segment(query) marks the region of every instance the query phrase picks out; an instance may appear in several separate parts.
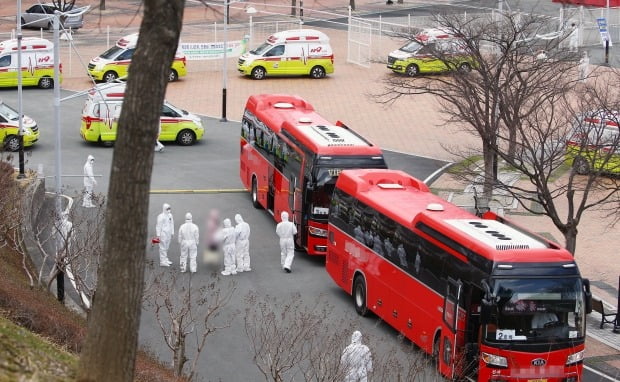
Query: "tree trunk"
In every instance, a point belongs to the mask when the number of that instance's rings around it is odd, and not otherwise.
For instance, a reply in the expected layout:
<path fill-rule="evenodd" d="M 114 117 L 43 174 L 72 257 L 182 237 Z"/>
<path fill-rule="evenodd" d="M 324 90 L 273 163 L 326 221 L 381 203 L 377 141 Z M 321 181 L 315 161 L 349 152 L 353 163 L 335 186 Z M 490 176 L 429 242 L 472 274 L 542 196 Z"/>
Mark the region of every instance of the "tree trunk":
<path fill-rule="evenodd" d="M 570 224 L 565 225 L 565 229 L 562 232 L 564 236 L 565 242 L 565 248 L 574 256 L 576 248 L 576 241 L 578 232 L 577 225 L 568 223 Z"/>
<path fill-rule="evenodd" d="M 104 247 L 98 274 L 97 295 L 89 320 L 88 331 L 83 347 L 76 381 L 117 382 L 133 382 L 142 299 L 147 232 L 149 197 L 155 142 L 159 127 L 159 120 L 170 68 L 178 43 L 181 30 L 184 4 L 184 0 L 144 0 L 144 12 L 138 44 L 130 66 L 125 98 L 118 125 L 118 133 L 111 168 L 105 226 Z"/>
<path fill-rule="evenodd" d="M 492 197 L 493 188 L 497 175 L 497 158 L 495 153 L 493 149 L 487 144 L 483 144 L 484 179 L 482 196 L 481 194 L 478 199 L 479 203 L 478 208 L 484 209 L 488 209 L 490 201 Z"/>

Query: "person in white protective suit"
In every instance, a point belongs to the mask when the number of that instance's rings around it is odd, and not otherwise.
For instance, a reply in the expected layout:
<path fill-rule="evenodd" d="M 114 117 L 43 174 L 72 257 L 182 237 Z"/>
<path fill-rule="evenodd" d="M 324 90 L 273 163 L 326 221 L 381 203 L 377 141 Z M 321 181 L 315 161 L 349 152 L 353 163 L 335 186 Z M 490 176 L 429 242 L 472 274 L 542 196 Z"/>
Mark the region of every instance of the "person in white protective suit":
<path fill-rule="evenodd" d="M 222 247 L 224 255 L 224 270 L 220 273 L 225 276 L 230 275 L 235 275 L 237 272 L 235 262 L 235 242 L 236 238 L 234 226 L 232 228 L 230 219 L 226 218 L 223 222 L 223 227 L 220 233 L 220 242 L 222 243 Z"/>
<path fill-rule="evenodd" d="M 346 347 L 342 353 L 340 363 L 344 371 L 344 382 L 367 382 L 367 376 L 373 370 L 371 353 L 368 347 L 361 342 L 362 336 L 361 331 L 354 331 L 351 338 L 351 344 Z"/>
<path fill-rule="evenodd" d="M 291 268 L 294 257 L 294 237 L 297 233 L 296 225 L 288 220 L 289 216 L 288 212 L 284 211 L 281 214 L 281 222 L 276 225 L 276 233 L 280 238 L 279 242 L 281 251 L 281 265 L 284 271 L 291 274 Z"/>
<path fill-rule="evenodd" d="M 84 166 L 83 171 L 84 179 L 83 177 L 84 191 L 82 207 L 90 208 L 95 207 L 92 201 L 94 189 L 98 182 L 95 180 L 93 167 L 94 163 L 94 158 L 92 155 L 88 155 L 87 160 Z"/>
<path fill-rule="evenodd" d="M 236 239 L 235 243 L 236 257 L 236 272 L 246 272 L 251 271 L 250 264 L 249 246 L 250 228 L 249 224 L 245 222 L 240 214 L 235 214 L 235 220 L 236 224 L 235 229 Z"/>
<path fill-rule="evenodd" d="M 572 52 L 576 52 L 578 51 L 579 39 L 579 30 L 575 23 L 571 23 L 571 29 L 569 37 L 569 51 Z"/>
<path fill-rule="evenodd" d="M 157 216 L 156 231 L 156 235 L 159 240 L 159 248 L 160 266 L 168 267 L 172 264 L 167 255 L 171 240 L 174 233 L 174 223 L 173 216 L 171 212 L 171 206 L 165 202 L 163 205 L 163 212 Z"/>
<path fill-rule="evenodd" d="M 185 216 L 185 223 L 181 225 L 178 231 L 178 240 L 181 248 L 180 263 L 180 272 L 186 272 L 187 266 L 187 260 L 189 256 L 189 268 L 191 273 L 195 273 L 197 269 L 197 250 L 199 239 L 199 230 L 197 225 L 192 222 L 192 214 L 188 212 Z"/>
<path fill-rule="evenodd" d="M 579 76 L 579 81 L 584 82 L 586 82 L 587 76 L 588 78 L 589 59 L 588 52 L 584 51 L 581 58 L 579 62 L 578 70 Z"/>
<path fill-rule="evenodd" d="M 155 151 L 158 152 L 163 152 L 165 146 L 159 141 L 159 137 L 161 133 L 161 125 L 160 123 L 157 139 L 156 137 Z"/>

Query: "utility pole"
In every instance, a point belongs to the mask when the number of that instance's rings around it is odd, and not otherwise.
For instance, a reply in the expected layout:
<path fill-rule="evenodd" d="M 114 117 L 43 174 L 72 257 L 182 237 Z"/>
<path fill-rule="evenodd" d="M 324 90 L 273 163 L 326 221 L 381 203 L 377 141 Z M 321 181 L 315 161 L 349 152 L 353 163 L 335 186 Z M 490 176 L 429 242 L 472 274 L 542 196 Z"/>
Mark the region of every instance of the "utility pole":
<path fill-rule="evenodd" d="M 19 173 L 16 178 L 20 179 L 25 178 L 24 140 L 23 139 L 24 134 L 23 127 L 23 108 L 22 75 L 22 41 L 21 16 L 21 0 L 17 0 L 17 16 L 16 20 L 17 36 L 17 46 L 18 52 L 17 56 L 18 94 L 18 128 L 19 150 Z"/>

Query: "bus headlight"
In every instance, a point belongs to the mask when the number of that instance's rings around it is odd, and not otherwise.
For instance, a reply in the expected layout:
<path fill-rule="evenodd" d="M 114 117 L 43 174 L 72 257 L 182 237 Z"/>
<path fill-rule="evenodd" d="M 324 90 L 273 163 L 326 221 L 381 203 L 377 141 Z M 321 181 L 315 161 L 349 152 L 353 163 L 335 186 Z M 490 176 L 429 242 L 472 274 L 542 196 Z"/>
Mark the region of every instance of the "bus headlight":
<path fill-rule="evenodd" d="M 567 357 L 566 365 L 570 365 L 583 361 L 584 356 L 584 352 L 583 350 L 572 354 Z"/>
<path fill-rule="evenodd" d="M 309 226 L 308 230 L 311 235 L 321 237 L 327 237 L 327 230 L 311 226 Z"/>
<path fill-rule="evenodd" d="M 481 355 L 482 359 L 486 364 L 494 366 L 503 367 L 507 367 L 507 361 L 506 357 L 490 354 L 482 351 Z"/>

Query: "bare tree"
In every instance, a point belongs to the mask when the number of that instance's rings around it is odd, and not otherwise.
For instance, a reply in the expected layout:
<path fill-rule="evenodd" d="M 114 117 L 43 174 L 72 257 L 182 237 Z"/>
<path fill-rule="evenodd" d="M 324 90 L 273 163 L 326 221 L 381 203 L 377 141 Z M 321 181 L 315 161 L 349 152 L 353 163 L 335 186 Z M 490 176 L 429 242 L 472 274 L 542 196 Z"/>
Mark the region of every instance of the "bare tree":
<path fill-rule="evenodd" d="M 294 293 L 284 301 L 271 297 L 251 293 L 246 296 L 245 328 L 254 357 L 254 361 L 266 381 L 276 382 L 297 380 L 319 382 L 339 382 L 345 380 L 347 372 L 346 366 L 340 362 L 343 351 L 349 343 L 353 330 L 361 325 L 354 316 L 343 318 L 334 315 L 333 306 L 326 302 L 323 295 L 306 302 L 299 293 Z M 369 376 L 369 380 L 384 381 L 433 381 L 441 379 L 427 356 L 403 337 L 395 332 L 394 338 L 383 340 L 370 335 L 363 334 L 364 342 L 371 350 L 373 361 L 373 370 Z M 377 320 L 377 325 L 381 324 L 381 320 Z"/>
<path fill-rule="evenodd" d="M 159 273 L 150 273 L 154 276 L 147 281 L 145 286 L 144 305 L 153 311 L 161 330 L 166 344 L 172 353 L 172 359 L 173 369 L 176 376 L 186 376 L 190 382 L 195 379 L 199 356 L 205 348 L 208 336 L 219 330 L 229 327 L 234 313 L 224 314 L 224 309 L 233 297 L 236 288 L 233 281 L 221 287 L 218 277 L 208 284 L 199 287 L 192 285 L 192 277 L 173 272 L 164 271 Z M 192 357 L 188 356 L 188 337 L 194 340 Z M 189 369 L 184 373 L 186 363 L 191 361 Z"/>
<path fill-rule="evenodd" d="M 29 227 L 25 224 L 27 213 L 24 209 L 23 202 L 25 195 L 31 195 L 32 191 L 28 186 L 28 181 L 18 184 L 15 179 L 15 172 L 10 162 L 13 157 L 1 155 L 0 158 L 0 215 L 3 219 L 0 219 L 0 248 L 7 247 L 22 255 L 22 268 L 30 281 L 30 285 L 34 287 L 34 276 L 32 273 L 25 242 L 25 234 L 29 231 Z"/>
<path fill-rule="evenodd" d="M 62 12 L 68 11 L 69 10 L 73 8 L 75 4 L 75 0 L 52 0 L 52 3 L 55 7 L 56 8 Z"/>
<path fill-rule="evenodd" d="M 92 198 L 98 208 L 89 209 L 89 214 L 76 213 L 69 204 L 59 217 L 56 208 L 43 212 L 48 215 L 38 219 L 39 225 L 33 228 L 34 240 L 39 250 L 40 257 L 35 257 L 35 264 L 38 268 L 37 280 L 39 284 L 45 284 L 49 288 L 60 272 L 67 274 L 79 297 L 78 302 L 83 310 L 89 313 L 96 286 L 98 268 L 100 257 L 103 252 L 103 242 L 104 232 L 101 228 L 105 222 L 105 197 L 101 194 L 97 194 Z"/>
<path fill-rule="evenodd" d="M 513 150 L 515 129 L 519 126 L 521 118 L 539 107 L 541 99 L 563 93 L 567 88 L 576 83 L 576 79 L 557 81 L 565 72 L 576 64 L 557 49 L 565 35 L 549 31 L 550 18 L 541 16 L 506 13 L 493 16 L 487 15 L 464 19 L 459 15 L 435 15 L 435 24 L 456 38 L 448 44 L 439 44 L 432 40 L 422 40 L 410 35 L 399 35 L 422 44 L 433 58 L 441 63 L 449 75 L 426 77 L 385 76 L 385 91 L 375 96 L 381 102 L 393 102 L 401 97 L 419 94 L 431 94 L 437 97 L 442 107 L 445 123 L 455 123 L 480 138 L 484 166 L 483 207 L 487 207 L 493 187 L 497 180 L 497 156 L 494 150 L 500 130 L 506 130 L 511 135 L 509 150 Z M 542 61 L 534 60 L 536 51 L 542 51 L 554 56 Z M 552 35 L 556 38 L 541 39 L 541 35 Z M 418 73 L 420 68 L 416 67 L 407 73 Z"/>
<path fill-rule="evenodd" d="M 97 294 L 89 319 L 88 333 L 82 351 L 77 377 L 78 381 L 106 381 L 129 382 L 133 380 L 142 300 L 147 232 L 149 192 L 153 162 L 154 146 L 159 126 L 159 118 L 167 84 L 167 78 L 178 43 L 182 26 L 184 0 L 145 0 L 139 40 L 129 70 L 125 99 L 118 124 L 119 128 L 112 161 L 107 205 L 103 254 L 98 272 Z"/>
<path fill-rule="evenodd" d="M 516 148 L 510 155 L 505 149 L 506 142 L 513 138 L 501 133 L 498 136 L 498 145 L 495 150 L 508 166 L 519 172 L 526 180 L 513 185 L 498 183 L 497 187 L 507 192 L 516 198 L 524 209 L 531 213 L 548 216 L 564 237 L 564 245 L 571 253 L 575 254 L 578 226 L 585 212 L 594 209 L 606 209 L 614 222 L 618 221 L 620 202 L 620 180 L 617 176 L 607 177 L 605 173 L 620 174 L 620 136 L 618 132 L 620 99 L 618 91 L 618 75 L 614 69 L 589 78 L 590 84 L 578 87 L 560 97 L 552 98 L 542 103 L 536 111 L 522 118 L 516 132 Z"/>
<path fill-rule="evenodd" d="M 567 150 L 566 142 L 574 135 L 573 126 L 584 118 L 578 118 L 594 109 L 605 111 L 605 115 L 616 115 L 611 110 L 618 110 L 617 76 L 613 70 L 603 74 L 600 70 L 586 75 L 580 74 L 576 55 L 559 48 L 567 33 L 545 29 L 550 21 L 541 16 L 505 13 L 493 18 L 471 18 L 465 22 L 453 15 L 437 16 L 440 27 L 456 36 L 471 61 L 464 60 L 462 54 L 455 54 L 434 48 L 433 54 L 451 73 L 447 76 L 413 78 L 391 76 L 386 79 L 386 91 L 379 96 L 382 101 L 391 102 L 403 96 L 418 94 L 434 94 L 439 100 L 447 123 L 458 123 L 479 137 L 483 161 L 483 200 L 481 207 L 487 207 L 494 188 L 503 190 L 514 196 L 525 209 L 536 214 L 547 215 L 564 236 L 566 248 L 573 253 L 576 247 L 577 227 L 585 210 L 596 208 L 608 208 L 614 212 L 618 206 L 618 185 L 616 181 L 599 177 L 602 171 L 610 171 L 606 163 L 616 164 L 617 138 L 604 138 L 592 123 L 587 124 L 579 123 L 579 134 L 590 138 L 578 142 L 578 161 L 568 176 L 561 177 L 562 171 L 566 172 Z M 498 177 L 498 158 L 503 159 L 504 165 L 525 177 L 526 183 L 505 184 Z M 467 160 L 460 174 L 472 182 L 479 173 L 478 162 L 469 160 L 472 168 L 467 168 Z M 575 172 L 585 164 L 591 171 L 585 180 Z M 480 152 L 477 147 L 462 151 L 463 157 Z M 605 148 L 592 156 L 592 145 Z M 472 71 L 458 71 L 465 68 Z"/>
<path fill-rule="evenodd" d="M 286 301 L 280 301 L 270 296 L 259 296 L 251 293 L 246 296 L 245 328 L 254 356 L 254 361 L 266 381 L 282 381 L 295 379 L 321 381 L 344 380 L 344 374 L 339 369 L 340 352 L 344 344 L 342 336 L 317 335 L 325 331 L 326 325 L 325 320 L 334 308 L 326 303 L 321 295 L 310 304 L 305 304 L 298 293 L 293 295 Z"/>

